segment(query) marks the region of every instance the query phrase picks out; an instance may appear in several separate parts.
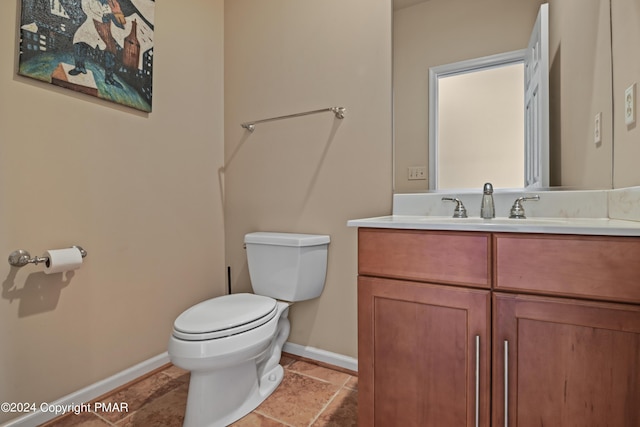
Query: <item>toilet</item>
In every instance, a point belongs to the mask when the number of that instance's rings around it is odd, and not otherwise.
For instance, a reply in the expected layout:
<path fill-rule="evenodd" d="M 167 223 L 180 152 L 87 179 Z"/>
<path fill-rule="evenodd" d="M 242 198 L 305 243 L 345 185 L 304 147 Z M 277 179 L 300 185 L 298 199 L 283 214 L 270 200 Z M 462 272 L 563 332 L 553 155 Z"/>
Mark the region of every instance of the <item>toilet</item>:
<path fill-rule="evenodd" d="M 289 306 L 294 302 L 317 298 L 323 291 L 326 276 L 327 254 L 330 237 L 326 235 L 262 232 L 255 232 L 244 235 L 250 277 L 254 294 L 244 293 L 225 295 L 201 302 L 184 311 L 175 321 L 168 347 L 168 352 L 171 362 L 178 367 L 191 371 L 184 427 L 223 427 L 235 422 L 253 410 L 269 396 L 282 381 L 284 370 L 279 364 L 282 348 L 288 337 L 290 329 L 288 317 Z"/>

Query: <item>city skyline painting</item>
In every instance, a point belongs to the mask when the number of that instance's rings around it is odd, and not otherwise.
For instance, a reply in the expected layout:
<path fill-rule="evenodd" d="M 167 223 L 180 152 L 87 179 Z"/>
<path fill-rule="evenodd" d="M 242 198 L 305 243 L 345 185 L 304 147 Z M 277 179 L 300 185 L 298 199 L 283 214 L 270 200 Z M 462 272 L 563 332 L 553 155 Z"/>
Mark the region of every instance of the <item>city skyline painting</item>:
<path fill-rule="evenodd" d="M 147 112 L 152 111 L 153 42 L 155 0 L 21 0 L 19 74 L 89 95 Z"/>

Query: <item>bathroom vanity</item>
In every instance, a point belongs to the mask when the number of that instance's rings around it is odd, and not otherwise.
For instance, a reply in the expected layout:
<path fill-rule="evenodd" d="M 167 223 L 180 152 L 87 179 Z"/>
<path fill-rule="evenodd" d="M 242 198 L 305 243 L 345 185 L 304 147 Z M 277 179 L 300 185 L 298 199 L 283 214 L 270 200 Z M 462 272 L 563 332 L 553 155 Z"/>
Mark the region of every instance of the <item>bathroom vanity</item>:
<path fill-rule="evenodd" d="M 640 223 L 601 219 L 516 222 L 472 220 L 455 222 L 450 218 L 388 217 L 349 221 L 350 226 L 358 227 L 358 320 L 359 424 L 366 426 L 596 426 L 640 426 Z"/>

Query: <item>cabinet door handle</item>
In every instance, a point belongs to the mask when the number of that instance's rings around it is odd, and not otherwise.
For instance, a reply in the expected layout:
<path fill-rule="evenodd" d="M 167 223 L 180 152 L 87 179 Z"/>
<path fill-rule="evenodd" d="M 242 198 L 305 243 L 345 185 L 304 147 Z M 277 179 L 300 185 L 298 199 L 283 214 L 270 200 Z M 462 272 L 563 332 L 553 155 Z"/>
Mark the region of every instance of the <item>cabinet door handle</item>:
<path fill-rule="evenodd" d="M 479 394 L 480 372 L 480 337 L 478 334 L 475 338 L 475 350 L 476 354 L 475 361 L 475 427 L 479 427 Z"/>
<path fill-rule="evenodd" d="M 509 402 L 508 393 L 508 376 L 509 372 L 508 359 L 509 355 L 508 354 L 509 343 L 507 339 L 504 342 L 504 427 L 508 427 L 508 406 Z"/>

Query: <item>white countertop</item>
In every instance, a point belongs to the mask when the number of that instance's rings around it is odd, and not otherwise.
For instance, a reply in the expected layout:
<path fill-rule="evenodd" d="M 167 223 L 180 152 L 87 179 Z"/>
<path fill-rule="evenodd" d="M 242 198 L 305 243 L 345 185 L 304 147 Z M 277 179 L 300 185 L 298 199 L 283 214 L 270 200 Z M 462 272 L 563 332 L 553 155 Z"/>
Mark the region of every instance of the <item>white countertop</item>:
<path fill-rule="evenodd" d="M 361 227 L 432 230 L 503 232 L 534 233 L 592 235 L 625 236 L 640 236 L 640 222 L 605 218 L 533 218 L 521 219 L 497 218 L 484 220 L 480 218 L 456 218 L 441 216 L 394 215 L 350 220 L 347 225 L 351 227 Z"/>

